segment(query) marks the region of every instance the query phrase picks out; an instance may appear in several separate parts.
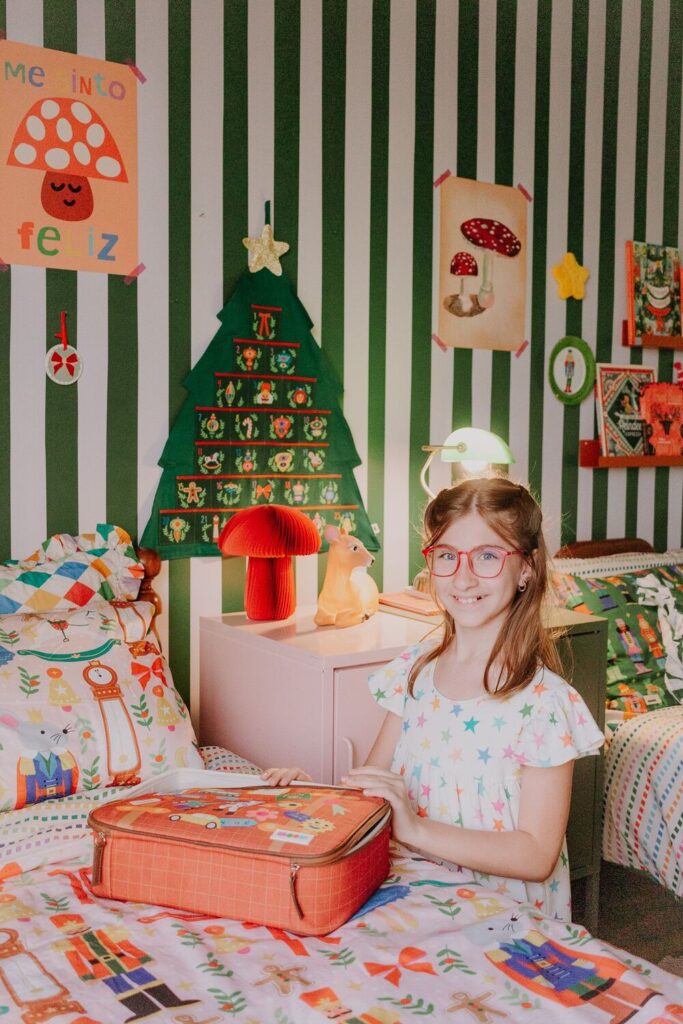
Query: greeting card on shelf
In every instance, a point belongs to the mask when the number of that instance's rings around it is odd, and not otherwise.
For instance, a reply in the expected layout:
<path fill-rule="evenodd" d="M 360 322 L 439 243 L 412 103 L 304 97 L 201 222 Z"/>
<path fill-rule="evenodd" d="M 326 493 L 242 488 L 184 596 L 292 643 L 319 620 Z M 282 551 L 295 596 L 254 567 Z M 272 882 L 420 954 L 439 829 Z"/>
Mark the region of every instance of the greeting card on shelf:
<path fill-rule="evenodd" d="M 601 454 L 608 456 L 629 456 L 644 454 L 643 429 L 640 407 L 640 394 L 642 386 L 655 382 L 655 372 L 653 368 L 642 366 L 621 366 L 597 363 L 596 368 L 596 407 Z"/>
<path fill-rule="evenodd" d="M 683 414 L 683 385 L 671 382 L 659 382 L 643 385 L 640 398 L 640 408 L 643 425 L 644 451 L 646 455 L 669 456 L 683 456 L 683 438 L 682 434 Z"/>
<path fill-rule="evenodd" d="M 679 249 L 629 240 L 626 244 L 627 295 L 628 311 L 626 342 L 628 346 L 660 347 L 683 348 L 681 320 L 681 266 Z"/>

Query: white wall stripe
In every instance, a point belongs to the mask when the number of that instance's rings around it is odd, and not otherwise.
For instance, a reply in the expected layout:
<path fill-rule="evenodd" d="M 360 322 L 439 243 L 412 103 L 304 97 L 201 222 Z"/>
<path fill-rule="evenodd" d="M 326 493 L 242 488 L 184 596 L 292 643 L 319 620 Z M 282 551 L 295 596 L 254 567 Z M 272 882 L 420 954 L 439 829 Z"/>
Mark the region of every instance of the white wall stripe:
<path fill-rule="evenodd" d="M 479 57 L 478 70 L 477 137 L 477 180 L 495 183 L 496 78 L 495 69 L 496 49 L 496 4 L 490 0 L 479 5 Z M 472 426 L 489 430 L 491 421 L 492 351 L 474 350 L 472 366 Z"/>
<path fill-rule="evenodd" d="M 222 0 L 203 0 L 201 7 L 194 3 L 191 13 L 191 68 L 191 173 L 192 187 L 191 210 L 191 310 L 192 330 L 191 363 L 195 365 L 210 343 L 220 325 L 217 315 L 223 304 L 223 66 L 224 8 Z M 191 635 L 190 639 L 191 703 L 193 721 L 197 724 L 199 711 L 199 616 L 218 614 L 221 607 L 222 578 L 221 557 L 191 560 Z M 234 239 L 231 243 L 242 251 L 246 263 L 247 251 L 241 247 L 241 239 Z M 207 105 L 206 96 L 215 97 L 215 102 Z"/>
<path fill-rule="evenodd" d="M 436 9 L 434 95 L 434 155 L 433 176 L 435 181 L 448 169 L 455 175 L 457 167 L 457 60 L 458 34 L 457 5 L 446 0 L 438 0 Z M 424 444 L 441 444 L 453 428 L 453 349 L 443 352 L 434 342 L 424 341 L 431 345 L 430 388 L 430 418 L 429 437 L 422 440 Z M 438 334 L 439 304 L 440 211 L 440 188 L 436 187 L 433 196 L 433 224 L 432 265 L 434 269 L 432 284 L 432 331 Z M 436 458 L 429 473 L 429 485 L 434 493 L 451 483 L 451 467 Z"/>
<path fill-rule="evenodd" d="M 10 369 L 10 473 L 11 493 L 15 496 L 11 504 L 11 556 L 22 558 L 34 551 L 46 534 L 46 495 L 45 408 L 46 277 L 44 269 L 16 265 L 11 268 Z M 43 41 L 43 13 L 41 0 L 8 0 L 6 8 L 7 39 L 41 47 Z"/>
<path fill-rule="evenodd" d="M 313 323 L 312 333 L 319 342 L 322 304 L 322 20 L 322 0 L 301 0 L 300 97 L 299 162 L 298 280 L 297 292 Z M 318 590 L 318 572 L 317 559 L 308 557 L 296 557 L 296 574 L 297 604 L 310 607 L 316 603 Z"/>
<path fill-rule="evenodd" d="M 248 71 L 247 75 L 248 105 L 248 220 L 250 237 L 260 236 L 265 222 L 265 203 L 271 200 L 271 221 L 277 239 L 277 221 L 273 203 L 274 171 L 274 7 L 273 0 L 259 0 L 258 4 L 250 3 L 248 7 Z"/>
<path fill-rule="evenodd" d="M 553 5 L 551 45 L 549 120 L 547 253 L 546 308 L 546 360 L 556 341 L 565 335 L 565 301 L 559 298 L 556 283 L 551 273 L 551 267 L 560 262 L 567 249 L 567 219 L 569 140 L 571 97 L 571 64 L 572 10 L 569 4 Z M 564 406 L 554 397 L 545 376 L 544 383 L 543 448 L 542 469 L 542 500 L 548 526 L 547 534 L 550 550 L 556 550 L 560 543 L 561 511 L 560 505 Z"/>
<path fill-rule="evenodd" d="M 372 120 L 372 6 L 363 0 L 348 0 L 346 63 L 351 72 L 346 77 L 344 277 L 344 412 L 362 462 L 355 472 L 363 500 L 367 501 L 368 413 L 368 335 L 370 228 L 370 187 Z"/>
<path fill-rule="evenodd" d="M 138 280 L 138 369 L 140 382 L 138 400 L 138 504 L 139 510 L 138 535 L 142 533 L 151 511 L 155 490 L 161 475 L 157 462 L 168 435 L 168 388 L 162 385 L 168 378 L 169 283 L 168 136 L 168 21 L 166 0 L 147 0 L 136 18 L 136 62 L 147 78 L 147 82 L 138 84 L 139 174 L 139 257 L 146 269 Z"/>
<path fill-rule="evenodd" d="M 641 240 L 656 244 L 662 244 L 664 208 L 663 186 L 664 182 L 666 127 L 666 104 L 668 67 L 670 10 L 668 0 L 661 0 L 653 6 L 651 79 L 650 84 L 649 132 L 647 164 L 647 199 L 646 238 Z M 638 535 L 650 540 L 654 538 L 655 518 L 655 472 L 641 470 L 639 474 Z M 655 368 L 656 376 L 659 380 L 659 352 L 655 349 L 645 349 L 642 364 Z"/>
<path fill-rule="evenodd" d="M 513 186 L 522 185 L 534 199 L 534 138 L 536 101 L 535 76 L 528 73 L 536 64 L 537 10 L 533 0 L 521 0 L 517 9 L 515 71 L 515 93 L 513 155 Z M 517 462 L 510 468 L 510 478 L 522 482 L 528 482 L 529 416 L 531 400 L 531 354 L 529 346 L 520 356 L 511 356 L 510 382 L 511 410 L 509 429 L 509 443 Z M 527 213 L 527 262 L 525 338 L 531 339 L 532 255 L 534 205 L 530 202 Z"/>
<path fill-rule="evenodd" d="M 77 272 L 77 338 L 84 369 L 78 384 L 78 506 L 79 528 L 82 532 L 92 531 L 97 524 L 106 520 L 106 416 L 103 411 L 103 396 L 107 393 L 108 371 L 108 277 L 103 273 Z M 105 56 L 105 29 L 104 0 L 78 0 L 77 15 L 77 49 L 79 54 L 103 60 Z"/>
<path fill-rule="evenodd" d="M 602 70 L 604 66 L 606 4 L 603 0 L 598 0 L 591 11 L 588 28 L 584 173 L 584 206 L 583 263 L 591 272 L 582 309 L 582 336 L 595 354 L 596 347 L 596 325 L 599 293 L 598 284 L 600 241 L 600 219 L 596 212 L 600 210 L 600 201 L 604 92 Z M 580 469 L 578 476 L 577 515 L 577 539 L 591 538 L 594 471 Z M 592 439 L 594 435 L 594 399 L 592 394 L 581 404 L 579 416 L 579 439 Z"/>
<path fill-rule="evenodd" d="M 384 590 L 389 591 L 400 589 L 408 583 L 409 571 L 407 535 L 410 527 L 409 505 L 410 387 L 411 374 L 412 322 L 413 181 L 415 114 L 415 38 L 416 10 L 414 0 L 393 0 L 391 8 L 389 95 L 388 189 L 386 355 L 384 523 L 383 548 L 392 555 L 384 562 Z"/>
<path fill-rule="evenodd" d="M 45 366 L 46 306 L 46 273 L 44 269 L 17 265 L 11 268 L 12 303 L 10 325 L 10 485 L 14 499 L 11 503 L 11 525 L 12 557 L 25 558 L 47 537 L 46 498 L 45 397 L 47 380 Z"/>

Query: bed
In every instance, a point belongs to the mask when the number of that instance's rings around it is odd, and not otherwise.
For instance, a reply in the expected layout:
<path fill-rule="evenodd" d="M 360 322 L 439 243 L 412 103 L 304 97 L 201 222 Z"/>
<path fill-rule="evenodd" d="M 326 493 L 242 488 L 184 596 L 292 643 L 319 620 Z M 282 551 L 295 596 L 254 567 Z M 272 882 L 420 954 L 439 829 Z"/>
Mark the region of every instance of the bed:
<path fill-rule="evenodd" d="M 466 881 L 442 865 L 395 851 L 390 877 L 353 919 L 330 935 L 310 939 L 252 923 L 200 916 L 167 908 L 95 898 L 89 886 L 93 842 L 85 820 L 92 806 L 125 795 L 175 767 L 207 766 L 223 781 L 236 771 L 257 774 L 258 769 L 227 750 L 198 748 L 188 715 L 154 633 L 154 606 L 144 566 L 124 532 L 104 525 L 84 538 L 50 538 L 32 560 L 0 572 L 0 646 L 5 653 L 0 675 L 1 811 L 0 848 L 0 1016 L 30 1024 L 59 1019 L 72 1024 L 120 1024 L 149 1018 L 176 1024 L 212 1024 L 232 1020 L 247 1024 L 314 1024 L 327 1020 L 357 1024 L 403 1024 L 420 1020 L 497 1022 L 522 1020 L 662 1024 L 683 1020 L 683 980 L 594 938 L 578 925 L 543 917 L 533 906 L 516 904 L 506 895 Z"/>
<path fill-rule="evenodd" d="M 605 616 L 608 620 L 608 647 L 603 856 L 606 861 L 647 873 L 679 897 L 683 897 L 683 656 L 683 551 L 656 553 L 646 540 L 626 539 L 584 542 L 566 546 L 555 555 L 556 582 L 563 604 L 576 610 Z"/>

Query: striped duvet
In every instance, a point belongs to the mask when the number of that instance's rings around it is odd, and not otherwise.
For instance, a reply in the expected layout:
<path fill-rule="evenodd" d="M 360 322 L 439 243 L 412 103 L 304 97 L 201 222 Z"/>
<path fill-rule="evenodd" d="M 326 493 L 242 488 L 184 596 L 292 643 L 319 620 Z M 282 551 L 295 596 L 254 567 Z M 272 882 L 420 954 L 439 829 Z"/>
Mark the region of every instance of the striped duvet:
<path fill-rule="evenodd" d="M 647 872 L 679 896 L 683 898 L 683 706 L 664 708 L 638 716 L 621 724 L 613 735 L 606 754 L 605 817 L 603 836 L 603 857 L 611 862 Z"/>

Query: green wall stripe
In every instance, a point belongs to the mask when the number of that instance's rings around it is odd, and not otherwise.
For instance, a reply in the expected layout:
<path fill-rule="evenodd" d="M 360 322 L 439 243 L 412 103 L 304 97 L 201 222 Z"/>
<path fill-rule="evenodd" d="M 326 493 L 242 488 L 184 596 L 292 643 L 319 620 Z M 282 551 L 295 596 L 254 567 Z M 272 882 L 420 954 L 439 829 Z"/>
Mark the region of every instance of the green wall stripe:
<path fill-rule="evenodd" d="M 138 369 L 137 280 L 126 286 L 124 276 L 108 275 L 108 346 L 106 474 L 106 507 L 107 521 L 121 526 L 135 537 L 137 533 L 137 432 Z M 106 59 L 123 63 L 127 60 L 135 61 L 135 41 L 136 7 L 135 0 L 105 0 L 105 43 Z"/>
<path fill-rule="evenodd" d="M 323 242 L 322 265 L 321 336 L 322 345 L 340 381 L 344 381 L 344 210 L 345 161 L 346 11 L 346 0 L 326 0 L 323 7 L 322 133 L 322 222 Z"/>
<path fill-rule="evenodd" d="M 45 413 L 46 490 L 47 500 L 47 535 L 62 532 L 77 534 L 79 530 L 78 503 L 78 385 L 62 386 L 46 379 Z M 70 344 L 77 348 L 77 275 L 75 271 L 47 268 L 46 273 L 46 351 L 58 342 L 54 334 L 60 332 L 61 310 L 67 311 L 66 325 Z M 77 0 L 43 0 L 43 31 L 44 47 L 74 53 L 77 49 Z"/>
<path fill-rule="evenodd" d="M 680 101 L 682 80 L 681 69 L 683 10 L 680 4 L 671 3 L 670 14 L 664 166 L 664 193 L 662 239 L 663 245 L 676 247 L 678 242 L 679 192 L 681 121 Z M 669 484 L 670 470 L 667 466 L 655 469 L 654 547 L 660 551 L 667 548 Z M 665 349 L 659 351 L 657 380 L 671 380 L 673 376 L 674 351 Z"/>
<path fill-rule="evenodd" d="M 529 486 L 540 500 L 542 493 L 543 410 L 544 406 L 547 246 L 549 114 L 550 92 L 550 47 L 552 20 L 552 0 L 539 0 L 537 16 L 534 176 L 532 212 L 531 308 L 530 347 L 530 391 L 528 461 Z"/>
<path fill-rule="evenodd" d="M 224 7 L 223 168 L 223 253 L 224 301 L 228 300 L 247 265 L 246 253 L 241 240 L 248 232 L 248 0 L 224 0 Z M 227 612 L 244 608 L 245 559 L 227 558 L 222 560 L 222 610 Z"/>
<path fill-rule="evenodd" d="M 382 524 L 384 519 L 384 490 L 386 367 L 387 234 L 388 224 L 389 76 L 390 0 L 373 0 L 372 39 L 372 91 L 369 298 L 369 332 L 368 439 L 367 508 L 371 522 Z M 381 591 L 383 577 L 384 553 L 381 547 L 376 554 L 373 574 Z"/>
<path fill-rule="evenodd" d="M 168 395 L 170 428 L 189 395 L 182 383 L 191 368 L 191 354 L 192 320 L 190 283 L 191 273 L 191 48 L 191 0 L 172 0 L 168 9 L 168 40 L 169 54 L 173 52 L 173 39 L 185 39 L 187 45 L 168 62 L 169 240 L 169 300 Z M 171 665 L 175 682 L 185 701 L 189 702 L 191 662 L 191 572 L 189 559 L 169 561 L 169 634 L 172 638 Z"/>
<path fill-rule="evenodd" d="M 641 10 L 637 97 L 634 192 L 635 197 L 633 239 L 641 241 L 646 240 L 646 204 L 642 198 L 647 195 L 647 165 L 648 161 L 650 86 L 652 63 L 652 37 L 653 9 L 651 0 L 642 0 Z M 626 536 L 637 536 L 639 478 L 639 469 L 630 467 L 627 471 L 625 532 Z M 633 347 L 624 355 L 632 365 L 643 365 L 643 347 Z"/>
<path fill-rule="evenodd" d="M 429 443 L 431 374 L 432 267 L 433 251 L 434 93 L 436 0 L 423 0 L 417 7 L 416 35 L 415 128 L 413 202 L 412 335 L 409 473 L 409 524 L 408 537 L 410 578 L 422 567 L 420 525 L 426 497 L 418 479 L 425 458 L 420 446 Z"/>
<path fill-rule="evenodd" d="M 275 0 L 274 21 L 274 134 L 276 142 L 274 157 L 274 222 L 277 238 L 289 242 L 290 249 L 283 261 L 284 269 L 296 291 L 297 285 L 298 257 L 300 111 L 300 0 Z"/>
<path fill-rule="evenodd" d="M 574 0 L 572 28 L 570 129 L 567 219 L 567 250 L 574 253 L 579 263 L 583 263 L 585 138 L 586 114 L 588 31 L 588 6 L 581 0 Z M 580 423 L 580 406 L 563 406 L 563 423 L 561 505 L 563 512 L 561 526 L 561 543 L 568 543 L 576 539 L 579 470 L 577 457 Z M 582 301 L 569 297 L 566 301 L 565 331 L 567 335 L 582 337 Z"/>
<path fill-rule="evenodd" d="M 596 328 L 596 361 L 610 362 L 611 358 L 613 327 L 615 257 L 623 263 L 623 252 L 615 253 L 617 140 L 621 35 L 621 0 L 607 0 L 606 18 L 604 96 L 603 107 L 603 143 L 601 173 L 601 198 L 599 256 L 599 266 L 597 286 L 601 301 L 598 305 Z M 607 536 L 607 517 L 608 469 L 593 470 L 592 538 L 603 539 Z"/>
<path fill-rule="evenodd" d="M 0 492 L 7 497 L 0 504 L 0 562 L 11 557 L 11 501 L 6 499 L 11 493 L 10 464 L 10 442 L 11 438 L 10 409 L 10 336 L 11 314 L 11 270 L 0 271 Z M 6 0 L 0 0 L 0 31 L 4 34 L 6 30 Z"/>
<path fill-rule="evenodd" d="M 516 4 L 511 4 L 504 0 L 498 0 L 496 11 L 496 44 L 495 67 L 496 71 L 495 98 L 495 183 L 513 187 L 514 134 L 515 96 L 515 61 L 509 57 L 515 54 L 516 42 L 517 15 Z M 510 405 L 511 352 L 495 351 L 492 353 L 491 406 L 490 426 L 492 430 L 507 441 L 509 437 Z"/>
<path fill-rule="evenodd" d="M 479 0 L 462 0 L 459 6 L 458 30 L 457 113 L 457 155 L 456 176 L 477 179 L 477 145 L 476 112 L 478 108 Z M 463 426 L 470 426 L 472 422 L 472 375 L 473 359 L 472 350 L 455 348 L 453 352 L 453 399 L 452 422 L 453 429 Z"/>

